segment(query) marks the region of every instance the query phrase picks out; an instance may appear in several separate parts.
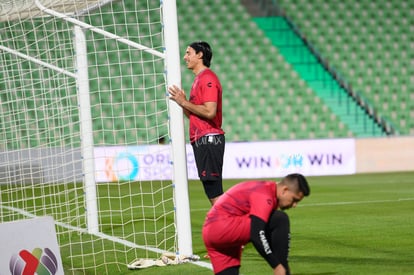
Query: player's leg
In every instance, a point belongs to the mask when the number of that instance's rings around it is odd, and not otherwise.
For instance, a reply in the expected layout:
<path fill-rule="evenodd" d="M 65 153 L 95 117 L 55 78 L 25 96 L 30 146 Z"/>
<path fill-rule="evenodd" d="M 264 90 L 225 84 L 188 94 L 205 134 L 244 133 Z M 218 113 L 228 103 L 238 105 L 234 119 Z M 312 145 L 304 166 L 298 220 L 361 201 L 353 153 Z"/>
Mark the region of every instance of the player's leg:
<path fill-rule="evenodd" d="M 224 156 L 225 143 L 225 139 L 224 135 L 217 135 L 213 136 L 205 136 L 201 138 L 192 144 L 197 168 L 200 179 L 203 184 L 204 190 L 212 205 L 217 200 L 219 196 L 223 194 L 222 177 L 223 160 Z"/>
<path fill-rule="evenodd" d="M 239 273 L 240 266 L 235 266 L 237 267 L 231 267 L 224 270 L 220 272 L 214 274 L 217 275 L 238 275 Z"/>
<path fill-rule="evenodd" d="M 275 211 L 271 214 L 266 230 L 266 236 L 270 241 L 272 251 L 276 254 L 278 258 L 281 263 L 285 268 L 287 270 L 287 274 L 289 274 L 288 257 L 290 242 L 290 224 L 288 215 L 284 212 L 280 211 Z"/>
<path fill-rule="evenodd" d="M 214 273 L 222 275 L 232 275 L 238 274 L 241 262 L 242 246 L 248 242 L 250 238 L 250 218 L 242 216 L 224 218 L 216 220 L 214 216 L 211 221 L 208 216 L 203 226 L 202 233 L 203 241 L 205 245 L 212 264 Z"/>
<path fill-rule="evenodd" d="M 226 239 L 222 239 L 219 237 L 223 235 L 222 228 L 229 224 L 226 222 L 219 226 L 219 222 L 215 222 L 212 226 L 204 226 L 202 232 L 203 240 L 205 244 L 210 261 L 213 267 L 214 274 L 225 275 L 235 275 L 239 274 L 239 269 L 241 261 L 242 248 L 242 244 L 235 243 L 231 242 Z M 224 235 L 228 235 L 226 232 Z"/>
<path fill-rule="evenodd" d="M 202 181 L 203 186 L 206 194 L 208 198 L 210 201 L 211 205 L 213 205 L 223 193 L 222 181 L 220 180 L 216 181 Z"/>
<path fill-rule="evenodd" d="M 232 246 L 222 247 L 218 249 L 214 247 L 210 246 L 206 244 L 207 251 L 210 257 L 210 261 L 212 265 L 214 274 L 225 275 L 238 275 L 241 261 L 241 257 L 242 251 L 241 245 L 236 246 Z"/>

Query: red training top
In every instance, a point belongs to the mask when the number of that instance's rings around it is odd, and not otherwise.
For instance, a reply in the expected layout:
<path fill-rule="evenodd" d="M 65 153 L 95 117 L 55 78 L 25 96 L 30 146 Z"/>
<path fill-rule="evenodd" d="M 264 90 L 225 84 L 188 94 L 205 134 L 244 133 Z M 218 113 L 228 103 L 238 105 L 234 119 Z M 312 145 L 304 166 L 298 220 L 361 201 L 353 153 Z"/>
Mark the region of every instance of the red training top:
<path fill-rule="evenodd" d="M 214 72 L 207 68 L 196 76 L 191 89 L 189 101 L 194 104 L 201 105 L 207 102 L 217 102 L 217 107 L 216 116 L 211 120 L 199 117 L 191 113 L 189 117 L 189 128 L 190 142 L 192 143 L 203 136 L 210 134 L 224 134 L 224 132 L 221 128 L 222 122 L 222 89 L 221 84 L 217 76 Z"/>
<path fill-rule="evenodd" d="M 259 181 L 248 181 L 237 184 L 224 193 L 216 202 L 207 214 L 206 225 L 211 222 L 219 221 L 229 217 L 240 216 L 250 217 L 250 215 L 254 215 L 261 219 L 267 223 L 272 211 L 277 209 L 278 203 L 276 197 L 276 182 L 272 181 Z"/>

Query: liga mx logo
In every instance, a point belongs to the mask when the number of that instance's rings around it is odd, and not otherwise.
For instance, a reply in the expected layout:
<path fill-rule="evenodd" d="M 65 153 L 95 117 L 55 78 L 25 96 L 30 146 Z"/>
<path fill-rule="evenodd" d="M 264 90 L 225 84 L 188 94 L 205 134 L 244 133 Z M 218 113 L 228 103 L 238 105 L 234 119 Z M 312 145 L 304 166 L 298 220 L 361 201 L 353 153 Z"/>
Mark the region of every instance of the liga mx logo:
<path fill-rule="evenodd" d="M 9 267 L 12 275 L 52 275 L 56 274 L 58 267 L 58 262 L 56 257 L 52 251 L 48 247 L 43 250 L 39 248 L 35 248 L 31 253 L 27 250 L 21 250 L 18 254 L 13 255 L 10 260 Z"/>

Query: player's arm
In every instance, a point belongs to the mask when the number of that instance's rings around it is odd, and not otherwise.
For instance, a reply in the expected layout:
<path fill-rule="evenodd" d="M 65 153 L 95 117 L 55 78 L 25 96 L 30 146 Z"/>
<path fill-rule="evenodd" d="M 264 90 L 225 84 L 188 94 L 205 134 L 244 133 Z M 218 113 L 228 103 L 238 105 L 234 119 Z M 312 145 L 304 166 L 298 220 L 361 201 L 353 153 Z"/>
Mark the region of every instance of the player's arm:
<path fill-rule="evenodd" d="M 208 119 L 212 119 L 216 116 L 217 108 L 217 102 L 206 102 L 202 105 L 198 105 L 194 104 L 187 100 L 184 91 L 177 86 L 173 85 L 173 86 L 169 87 L 170 99 L 174 100 L 178 105 L 182 107 L 187 117 L 191 113 L 200 117 Z"/>
<path fill-rule="evenodd" d="M 276 275 L 281 271 L 282 271 L 281 275 L 285 273 L 285 268 L 281 264 L 281 263 L 272 250 L 268 239 L 266 238 L 265 231 L 266 224 L 264 220 L 254 215 L 250 215 L 251 223 L 251 228 L 250 239 L 254 246 L 258 252 L 269 264 L 274 270 Z"/>
<path fill-rule="evenodd" d="M 192 103 L 189 101 L 185 101 L 180 104 L 179 105 L 185 110 L 197 116 L 208 119 L 213 119 L 216 115 L 217 107 L 217 103 L 215 102 L 205 102 L 204 104 L 200 105 L 196 105 Z"/>

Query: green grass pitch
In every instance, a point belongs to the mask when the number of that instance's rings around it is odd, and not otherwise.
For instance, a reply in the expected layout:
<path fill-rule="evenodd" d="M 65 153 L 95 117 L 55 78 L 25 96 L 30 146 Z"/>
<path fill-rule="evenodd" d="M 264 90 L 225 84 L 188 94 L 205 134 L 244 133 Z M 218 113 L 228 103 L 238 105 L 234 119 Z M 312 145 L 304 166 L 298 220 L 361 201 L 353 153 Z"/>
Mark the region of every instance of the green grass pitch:
<path fill-rule="evenodd" d="M 414 172 L 387 173 L 340 176 L 308 177 L 311 188 L 311 195 L 303 200 L 297 208 L 288 210 L 291 221 L 291 240 L 290 263 L 292 274 L 296 275 L 315 274 L 414 274 Z M 200 181 L 190 181 L 189 185 L 194 253 L 202 257 L 201 261 L 209 262 L 203 258 L 205 251 L 201 236 L 201 229 L 205 215 L 209 207 L 209 203 L 203 192 Z M 164 267 L 153 267 L 142 270 L 128 271 L 125 266 L 125 271 L 113 270 L 108 274 L 137 274 L 141 275 L 154 274 L 160 275 L 175 274 L 212 274 L 212 270 L 192 264 Z M 242 261 L 241 274 L 272 274 L 271 269 L 256 251 L 252 245 L 248 244 L 244 250 Z M 225 180 L 224 184 L 225 190 L 241 180 Z"/>

